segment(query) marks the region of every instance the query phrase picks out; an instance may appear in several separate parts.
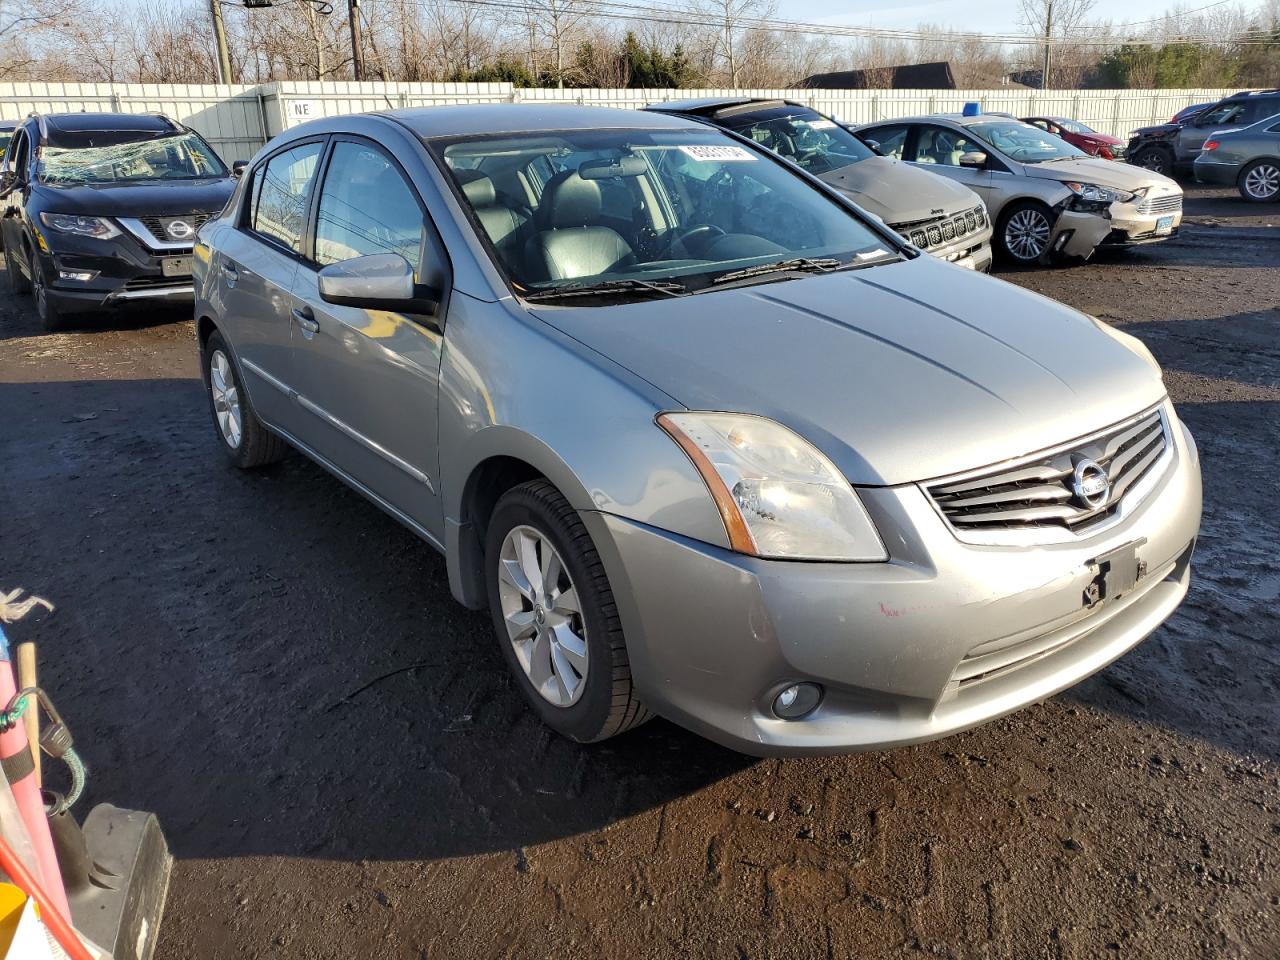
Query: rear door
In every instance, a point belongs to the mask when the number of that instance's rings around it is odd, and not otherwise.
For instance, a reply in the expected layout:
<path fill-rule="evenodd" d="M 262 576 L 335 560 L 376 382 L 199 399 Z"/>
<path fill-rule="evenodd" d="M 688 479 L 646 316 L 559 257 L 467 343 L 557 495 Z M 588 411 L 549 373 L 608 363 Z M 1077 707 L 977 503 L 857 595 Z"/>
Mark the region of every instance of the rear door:
<path fill-rule="evenodd" d="M 211 269 L 219 271 L 224 298 L 223 326 L 237 356 L 256 411 L 266 422 L 296 437 L 306 422 L 292 396 L 294 376 L 290 335 L 293 284 L 302 250 L 309 199 L 325 143 L 323 138 L 291 144 L 254 168 L 237 229 L 225 231 L 219 238 Z"/>
<path fill-rule="evenodd" d="M 29 175 L 29 137 L 25 129 L 20 128 L 10 142 L 2 169 L 12 172 L 17 179 L 15 187 L 3 201 L 2 219 L 0 219 L 0 236 L 6 250 L 12 252 L 12 257 L 21 259 L 20 265 L 11 261 L 5 264 L 7 270 L 20 269 L 30 274 L 30 265 L 26 264 L 23 245 L 22 206 L 29 187 L 27 182 Z"/>
<path fill-rule="evenodd" d="M 299 402 L 309 419 L 304 439 L 313 450 L 398 513 L 438 539 L 442 522 L 437 490 L 437 391 L 443 338 L 439 321 L 405 314 L 330 304 L 319 298 L 318 273 L 326 265 L 366 255 L 396 253 L 414 266 L 417 283 L 448 290 L 441 272 L 448 260 L 417 192 L 397 162 L 378 145 L 360 138 L 335 136 L 318 193 L 307 254 L 295 276 L 292 342 L 295 353 Z"/>
<path fill-rule="evenodd" d="M 1242 127 L 1262 117 L 1260 115 L 1250 120 L 1252 102 L 1248 100 L 1237 100 L 1219 104 L 1195 116 L 1192 123 L 1186 123 L 1177 134 L 1176 143 L 1176 152 L 1178 160 L 1190 162 L 1196 158 L 1209 134 L 1216 131 Z"/>

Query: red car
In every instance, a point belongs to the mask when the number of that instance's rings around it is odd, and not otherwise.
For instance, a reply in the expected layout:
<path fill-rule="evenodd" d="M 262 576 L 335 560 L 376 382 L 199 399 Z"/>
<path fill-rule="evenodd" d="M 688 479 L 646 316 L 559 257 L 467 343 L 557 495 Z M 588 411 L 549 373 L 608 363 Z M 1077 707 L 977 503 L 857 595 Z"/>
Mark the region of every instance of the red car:
<path fill-rule="evenodd" d="M 1123 160 L 1125 149 L 1124 141 L 1096 131 L 1079 121 L 1058 117 L 1041 117 L 1039 118 L 1023 118 L 1024 122 L 1037 126 L 1050 132 L 1090 155 L 1106 159 Z"/>

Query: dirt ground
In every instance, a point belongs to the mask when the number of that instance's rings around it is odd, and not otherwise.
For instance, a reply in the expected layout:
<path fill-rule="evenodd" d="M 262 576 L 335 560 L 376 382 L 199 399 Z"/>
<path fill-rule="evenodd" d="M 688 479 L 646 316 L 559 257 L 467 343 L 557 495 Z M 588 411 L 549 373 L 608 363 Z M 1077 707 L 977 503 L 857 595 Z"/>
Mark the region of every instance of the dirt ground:
<path fill-rule="evenodd" d="M 1280 395 L 1280 208 L 1249 207 L 1226 193 L 1193 189 L 1180 238 L 1080 266 L 1002 276 L 1116 323 L 1143 339 L 1165 366 L 1168 386 L 1201 446 L 1207 496 L 1191 597 L 1167 625 L 1111 668 L 1067 693 L 979 730 L 900 752 L 766 762 L 735 755 L 659 720 L 603 746 L 577 747 L 538 726 L 507 679 L 486 619 L 452 603 L 441 557 L 302 457 L 253 475 L 229 468 L 214 440 L 196 368 L 192 326 L 182 318 L 135 315 L 74 333 L 42 335 L 27 300 L 0 296 L 0 587 L 24 586 L 56 602 L 58 611 L 16 624 L 10 636 L 40 641 L 44 679 L 75 731 L 92 776 L 81 813 L 100 800 L 159 813 L 177 859 L 158 958 L 834 958 L 900 956 L 1015 958 L 1280 958 Z"/>

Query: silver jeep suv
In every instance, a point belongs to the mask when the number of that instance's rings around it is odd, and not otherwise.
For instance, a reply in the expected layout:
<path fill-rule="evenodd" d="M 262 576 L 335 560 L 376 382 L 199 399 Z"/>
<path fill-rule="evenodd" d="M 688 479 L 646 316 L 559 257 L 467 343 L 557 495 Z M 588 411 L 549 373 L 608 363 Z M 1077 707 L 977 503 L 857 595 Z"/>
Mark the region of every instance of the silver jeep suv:
<path fill-rule="evenodd" d="M 444 553 L 451 590 L 462 605 L 488 611 L 502 656 L 535 712 L 556 730 L 581 742 L 603 739 L 659 714 L 730 746 L 759 755 L 901 746 L 968 728 L 1054 693 L 1105 666 L 1156 628 L 1185 596 L 1202 503 L 1196 446 L 1168 400 L 1157 363 L 1133 337 L 1017 287 L 924 255 L 830 188 L 769 151 L 684 117 L 561 106 L 445 107 L 323 119 L 272 140 L 249 165 L 225 211 L 202 228 L 194 254 L 199 347 L 216 441 L 237 467 L 262 467 L 295 446 Z"/>

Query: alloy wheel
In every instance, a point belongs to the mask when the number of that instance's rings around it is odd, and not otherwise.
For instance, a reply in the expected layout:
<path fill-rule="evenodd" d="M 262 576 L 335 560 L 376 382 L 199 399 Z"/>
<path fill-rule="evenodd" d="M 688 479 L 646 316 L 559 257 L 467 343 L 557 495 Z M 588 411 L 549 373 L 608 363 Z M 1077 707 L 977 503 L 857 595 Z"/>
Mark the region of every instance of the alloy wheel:
<path fill-rule="evenodd" d="M 1272 164 L 1265 163 L 1254 166 L 1246 175 L 1243 184 L 1246 193 L 1252 198 L 1260 200 L 1270 200 L 1280 195 L 1280 167 Z"/>
<path fill-rule="evenodd" d="M 238 390 L 231 364 L 226 354 L 221 350 L 215 350 L 211 355 L 209 368 L 210 376 L 210 388 L 216 420 L 223 438 L 233 450 L 239 447 L 243 433 L 242 412 Z"/>
<path fill-rule="evenodd" d="M 1006 224 L 1004 237 L 1006 247 L 1018 260 L 1029 262 L 1038 259 L 1048 247 L 1051 229 L 1048 219 L 1041 211 L 1034 209 L 1024 209 L 1015 213 Z"/>
<path fill-rule="evenodd" d="M 576 704 L 585 690 L 588 667 L 588 648 L 586 630 L 576 589 L 559 553 L 545 534 L 528 525 L 519 525 L 509 531 L 503 542 L 498 559 L 499 600 L 508 635 L 516 657 L 533 687 L 550 704 L 563 708 Z"/>

